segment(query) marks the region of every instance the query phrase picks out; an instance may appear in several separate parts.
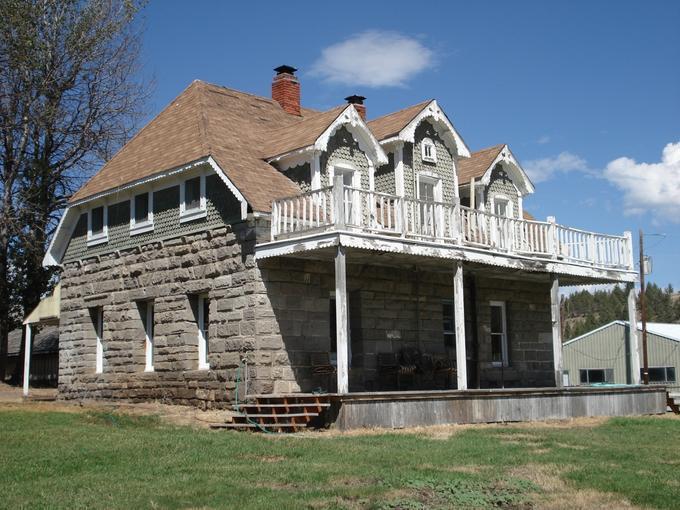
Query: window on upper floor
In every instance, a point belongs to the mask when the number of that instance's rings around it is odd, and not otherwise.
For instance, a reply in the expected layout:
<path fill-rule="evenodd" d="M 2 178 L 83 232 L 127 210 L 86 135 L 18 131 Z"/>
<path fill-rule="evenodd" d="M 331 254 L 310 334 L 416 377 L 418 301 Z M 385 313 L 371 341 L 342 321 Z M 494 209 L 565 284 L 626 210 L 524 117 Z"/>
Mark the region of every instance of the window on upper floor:
<path fill-rule="evenodd" d="M 103 206 L 94 207 L 88 211 L 88 229 L 87 242 L 88 246 L 92 246 L 104 243 L 108 241 L 108 211 L 107 206 L 103 205 Z"/>
<path fill-rule="evenodd" d="M 180 221 L 190 221 L 196 219 L 206 217 L 206 195 L 205 174 L 185 180 L 181 183 L 180 190 Z"/>
<path fill-rule="evenodd" d="M 504 195 L 494 195 L 492 201 L 493 199 L 493 214 L 503 217 L 513 217 L 513 205 L 510 199 Z"/>
<path fill-rule="evenodd" d="M 136 195 L 130 202 L 131 213 L 130 218 L 130 234 L 133 235 L 153 230 L 153 195 L 150 191 Z"/>
<path fill-rule="evenodd" d="M 421 143 L 422 157 L 423 161 L 432 162 L 436 162 L 436 147 L 433 141 L 429 138 L 424 138 Z"/>

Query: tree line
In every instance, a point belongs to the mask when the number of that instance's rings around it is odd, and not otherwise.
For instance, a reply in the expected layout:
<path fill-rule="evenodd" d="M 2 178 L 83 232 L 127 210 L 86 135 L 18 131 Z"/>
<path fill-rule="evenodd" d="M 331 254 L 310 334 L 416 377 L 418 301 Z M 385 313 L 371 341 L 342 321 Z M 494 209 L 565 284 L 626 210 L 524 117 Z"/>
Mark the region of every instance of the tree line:
<path fill-rule="evenodd" d="M 594 329 L 616 320 L 628 320 L 627 293 L 622 287 L 617 285 L 613 289 L 591 292 L 586 290 L 580 291 L 563 298 L 561 303 L 563 324 L 563 338 L 567 340 L 577 337 Z M 646 287 L 645 299 L 647 307 L 647 321 L 669 323 L 680 322 L 680 296 L 676 295 L 671 284 L 664 288 L 650 282 Z M 639 295 L 638 296 L 638 314 L 640 310 Z"/>

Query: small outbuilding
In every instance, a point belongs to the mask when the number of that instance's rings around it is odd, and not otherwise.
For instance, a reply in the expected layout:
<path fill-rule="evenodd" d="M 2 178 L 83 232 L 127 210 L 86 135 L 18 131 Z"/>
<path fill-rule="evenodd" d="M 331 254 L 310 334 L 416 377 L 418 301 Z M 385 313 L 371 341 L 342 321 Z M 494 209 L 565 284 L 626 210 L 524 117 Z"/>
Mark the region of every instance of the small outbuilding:
<path fill-rule="evenodd" d="M 629 323 L 625 321 L 615 321 L 563 343 L 564 374 L 565 384 L 572 386 L 599 384 L 632 384 L 636 379 L 630 364 Z M 648 323 L 647 328 L 648 359 L 650 384 L 661 384 L 677 388 L 680 369 L 680 324 Z M 639 367 L 643 367 L 642 352 L 641 326 L 638 322 Z"/>

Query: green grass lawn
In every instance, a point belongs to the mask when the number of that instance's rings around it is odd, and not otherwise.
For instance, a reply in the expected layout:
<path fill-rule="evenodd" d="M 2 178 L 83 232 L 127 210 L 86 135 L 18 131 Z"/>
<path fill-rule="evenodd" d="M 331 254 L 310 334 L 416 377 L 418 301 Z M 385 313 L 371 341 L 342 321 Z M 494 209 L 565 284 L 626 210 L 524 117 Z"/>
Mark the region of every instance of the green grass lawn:
<path fill-rule="evenodd" d="M 676 509 L 680 503 L 680 419 L 660 418 L 613 419 L 591 426 L 494 426 L 454 428 L 452 434 L 400 433 L 338 435 L 325 433 L 283 436 L 200 430 L 166 425 L 158 419 L 97 412 L 76 413 L 42 412 L 0 408 L 0 465 L 0 507 L 7 508 L 273 508 L 279 510 L 291 508 L 569 508 L 612 505 L 625 500 L 641 506 Z"/>

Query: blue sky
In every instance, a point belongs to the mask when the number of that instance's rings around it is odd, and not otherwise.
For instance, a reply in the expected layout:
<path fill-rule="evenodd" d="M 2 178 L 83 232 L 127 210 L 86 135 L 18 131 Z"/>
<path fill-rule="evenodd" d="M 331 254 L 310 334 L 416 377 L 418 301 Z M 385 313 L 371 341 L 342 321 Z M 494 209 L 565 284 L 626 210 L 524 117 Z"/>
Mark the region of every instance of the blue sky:
<path fill-rule="evenodd" d="M 269 97 L 272 68 L 285 63 L 299 68 L 303 105 L 322 110 L 342 103 L 345 96 L 355 93 L 365 96 L 369 119 L 430 98 L 437 98 L 472 151 L 505 141 L 534 179 L 537 193 L 525 201 L 525 208 L 541 219 L 553 214 L 559 223 L 595 231 L 619 234 L 626 230 L 638 231 L 664 235 L 645 239 L 655 265 L 651 281 L 680 287 L 680 2 L 492 1 L 431 3 L 413 2 L 284 2 L 154 1 L 144 10 L 144 73 L 156 81 L 149 110 L 155 114 L 195 78 Z"/>

